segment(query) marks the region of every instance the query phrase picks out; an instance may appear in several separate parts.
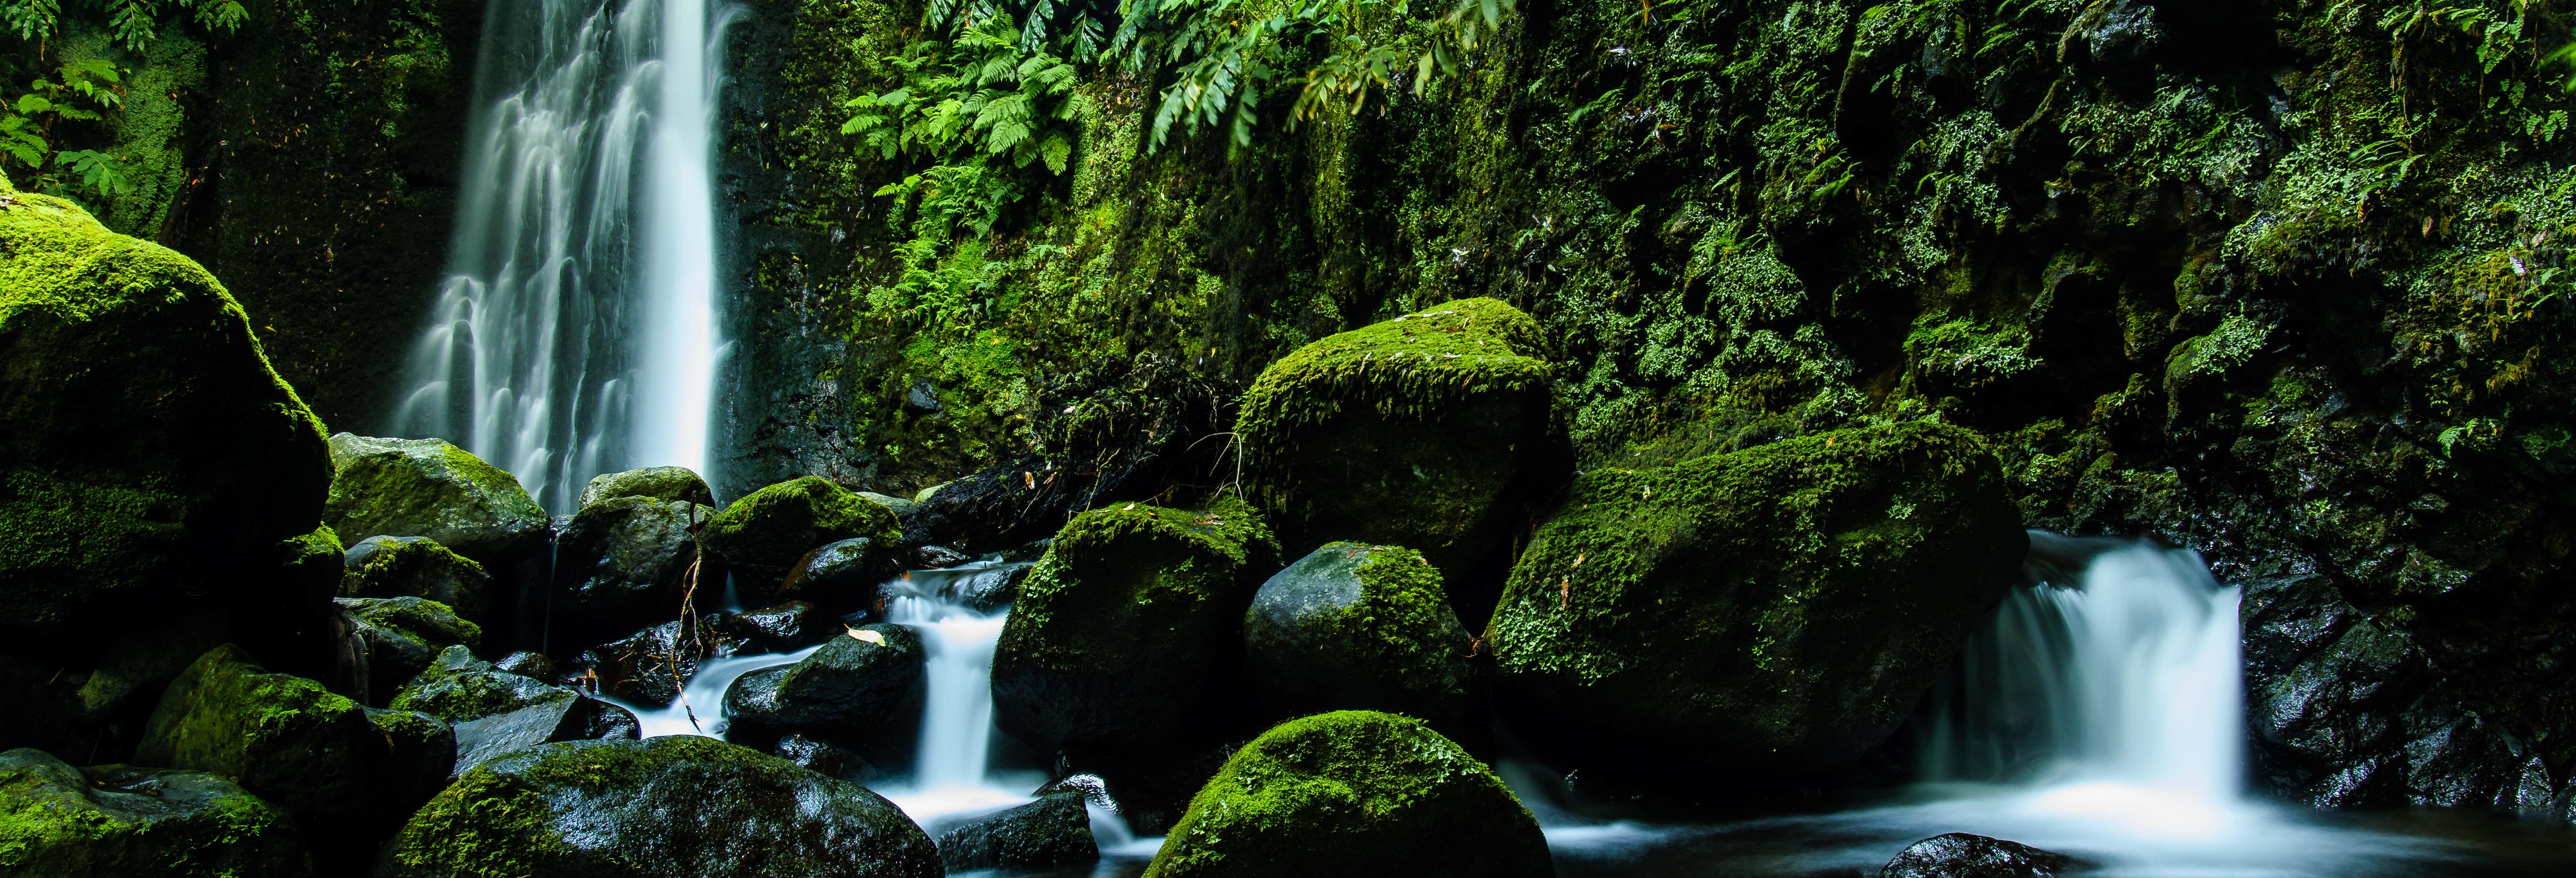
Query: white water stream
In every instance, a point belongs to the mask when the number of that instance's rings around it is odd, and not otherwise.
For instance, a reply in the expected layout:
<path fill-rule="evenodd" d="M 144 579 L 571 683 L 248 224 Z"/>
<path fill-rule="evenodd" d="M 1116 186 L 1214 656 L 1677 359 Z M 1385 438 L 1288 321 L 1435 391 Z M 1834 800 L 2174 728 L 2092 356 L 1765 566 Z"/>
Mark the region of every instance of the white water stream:
<path fill-rule="evenodd" d="M 714 374 L 720 352 L 714 309 L 718 278 L 713 205 L 714 109 L 723 81 L 721 48 L 730 13 L 703 0 L 521 0 L 488 5 L 477 88 L 480 110 L 472 119 L 448 278 L 405 370 L 410 390 L 393 414 L 393 433 L 449 439 L 518 477 L 543 506 L 562 510 L 592 474 L 633 467 L 676 464 L 704 473 Z"/>

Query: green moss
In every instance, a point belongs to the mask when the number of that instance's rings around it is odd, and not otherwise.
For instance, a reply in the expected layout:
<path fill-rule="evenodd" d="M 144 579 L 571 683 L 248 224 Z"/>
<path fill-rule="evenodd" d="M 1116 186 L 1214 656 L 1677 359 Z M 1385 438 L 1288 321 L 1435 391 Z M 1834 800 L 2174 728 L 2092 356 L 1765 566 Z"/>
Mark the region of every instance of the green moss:
<path fill-rule="evenodd" d="M 1247 602 L 1246 565 L 1276 555 L 1278 545 L 1259 515 L 1242 502 L 1226 496 L 1203 512 L 1129 503 L 1084 512 L 1060 530 L 1019 590 L 1003 638 L 1016 658 L 1037 667 L 1069 671 L 1096 671 L 1126 655 L 1149 660 L 1156 650 L 1127 642 L 1131 637 L 1162 638 L 1203 627 L 1195 621 L 1216 607 Z"/>
<path fill-rule="evenodd" d="M 376 536 L 352 548 L 366 553 L 355 565 L 347 565 L 338 583 L 338 595 L 354 598 L 391 598 L 414 597 L 435 601 L 470 618 L 481 617 L 487 610 L 492 581 L 484 566 L 426 538 L 402 539 Z"/>
<path fill-rule="evenodd" d="M 417 812 L 390 845 L 390 859 L 400 866 L 433 874 L 477 876 L 481 878 L 534 878 L 545 854 L 567 849 L 546 827 L 550 813 L 544 797 L 519 779 L 495 774 L 479 766 L 434 797 Z"/>
<path fill-rule="evenodd" d="M 1145 873 L 1148 878 L 1325 874 L 1415 875 L 1419 874 L 1546 875 L 1554 873 L 1536 820 L 1486 766 L 1417 720 L 1381 713 L 1343 711 L 1297 719 L 1274 727 L 1235 753 L 1194 798 Z"/>
<path fill-rule="evenodd" d="M 901 542 L 901 525 L 890 511 L 827 479 L 817 476 L 808 476 L 762 488 L 735 501 L 708 524 L 707 545 L 733 564 L 742 566 L 773 582 L 806 552 L 823 545 L 847 539 L 867 538 L 882 554 Z"/>
<path fill-rule="evenodd" d="M 1375 667 L 1396 689 L 1413 692 L 1440 692 L 1453 685 L 1454 667 L 1467 645 L 1457 638 L 1455 617 L 1447 598 L 1440 571 L 1413 550 L 1400 547 L 1374 547 L 1356 571 L 1361 585 L 1359 599 L 1329 620 L 1331 642 L 1360 645 L 1366 652 L 1356 663 Z"/>
<path fill-rule="evenodd" d="M 69 878 L 104 875 L 151 875 L 178 878 L 284 878 L 309 873 L 294 824 L 285 812 L 210 774 L 109 765 L 78 770 L 38 751 L 22 749 L 0 754 L 0 869 L 24 878 Z"/>
<path fill-rule="evenodd" d="M 323 519 L 344 537 L 421 537 L 431 539 L 465 557 L 496 563 L 513 561 L 538 548 L 550 519 L 514 477 L 444 440 L 373 438 L 340 433 L 328 440 L 335 473 Z"/>

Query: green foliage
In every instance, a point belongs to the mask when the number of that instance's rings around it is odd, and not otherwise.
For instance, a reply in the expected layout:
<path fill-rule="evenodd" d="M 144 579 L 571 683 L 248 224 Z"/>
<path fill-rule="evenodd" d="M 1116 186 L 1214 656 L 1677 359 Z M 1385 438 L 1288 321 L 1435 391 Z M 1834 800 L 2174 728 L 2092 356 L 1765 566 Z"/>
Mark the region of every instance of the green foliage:
<path fill-rule="evenodd" d="M 1516 9 L 1516 0 L 1462 0 L 1415 32 L 1398 26 L 1391 41 L 1379 42 L 1362 35 L 1378 24 L 1414 22 L 1411 0 L 1314 0 L 1263 18 L 1243 0 L 1123 0 L 1121 25 L 1105 54 L 1132 71 L 1155 73 L 1169 67 L 1172 81 L 1163 89 L 1153 125 L 1153 147 L 1162 147 L 1176 122 L 1189 134 L 1223 126 L 1235 147 L 1250 147 L 1263 93 L 1293 83 L 1300 89 L 1288 119 L 1292 128 L 1342 103 L 1356 114 L 1372 87 L 1394 90 L 1408 67 L 1413 91 L 1423 93 L 1436 73 L 1454 76 L 1466 56 L 1499 33 L 1504 12 Z M 1295 69 L 1305 46 L 1329 39 L 1332 52 L 1299 75 Z"/>
<path fill-rule="evenodd" d="M 24 92 L 0 108 L 0 151 L 36 172 L 26 178 L 27 190 L 68 197 L 83 195 L 95 198 L 121 194 L 133 188 L 118 157 L 92 150 L 56 150 L 57 128 L 64 123 L 97 122 L 122 107 L 121 85 L 125 74 L 112 63 L 94 58 L 67 63 L 58 69 L 59 81 L 43 78 L 32 81 Z"/>
<path fill-rule="evenodd" d="M 234 33 L 247 20 L 247 10 L 236 0 L 73 0 L 75 10 L 101 22 L 127 49 L 139 51 L 151 43 L 165 20 L 187 20 L 210 32 Z M 0 0 L 0 28 L 28 41 L 51 38 L 61 28 L 61 0 Z"/>
<path fill-rule="evenodd" d="M 888 161 L 900 154 L 944 164 L 1007 157 L 1017 169 L 1042 161 L 1052 173 L 1063 174 L 1077 136 L 1068 128 L 1075 106 L 1067 99 L 1076 81 L 1076 68 L 1050 53 L 1022 48 L 1022 34 L 1005 18 L 994 18 L 963 29 L 952 44 L 923 40 L 884 61 L 909 73 L 905 86 L 881 95 L 858 97 L 845 105 L 855 112 L 841 131 L 861 136 Z M 907 194 L 919 187 L 920 174 L 908 181 L 885 188 L 877 194 Z"/>

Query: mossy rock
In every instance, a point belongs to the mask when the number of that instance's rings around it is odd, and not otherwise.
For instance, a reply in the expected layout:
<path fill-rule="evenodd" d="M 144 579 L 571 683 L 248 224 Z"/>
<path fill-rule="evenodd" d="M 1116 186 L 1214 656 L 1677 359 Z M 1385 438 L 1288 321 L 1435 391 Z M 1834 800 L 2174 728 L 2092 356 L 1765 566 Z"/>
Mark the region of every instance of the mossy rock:
<path fill-rule="evenodd" d="M 444 648 L 461 645 L 470 648 L 479 646 L 484 632 L 475 623 L 462 619 L 448 606 L 425 598 L 408 596 L 382 599 L 344 598 L 336 600 L 346 657 L 342 664 L 350 678 L 340 684 L 340 692 L 364 703 L 382 706 L 404 685 L 428 668 Z"/>
<path fill-rule="evenodd" d="M 175 596 L 207 590 L 252 604 L 280 602 L 256 593 L 290 586 L 273 578 L 228 575 L 320 521 L 330 470 L 320 423 L 269 366 L 239 304 L 198 264 L 162 246 L 111 233 L 73 203 L 39 194 L 0 195 L 0 340 L 0 508 L 0 633 L 71 644 L 109 635 L 134 613 L 157 610 Z"/>
<path fill-rule="evenodd" d="M 662 466 L 607 473 L 593 477 L 578 495 L 577 508 L 585 509 L 599 503 L 623 497 L 639 497 L 660 501 L 687 501 L 706 506 L 715 505 L 706 481 L 697 473 L 684 467 Z"/>
<path fill-rule="evenodd" d="M 425 537 L 489 567 L 533 555 L 543 543 L 550 519 L 514 476 L 445 441 L 363 437 L 341 432 L 329 438 L 330 459 L 335 471 L 323 520 L 348 541 L 376 536 Z"/>
<path fill-rule="evenodd" d="M 724 695 L 728 739 L 762 747 L 790 730 L 811 731 L 838 743 L 855 745 L 865 742 L 891 719 L 895 705 L 916 691 L 923 680 L 926 651 L 920 636 L 906 625 L 879 623 L 849 630 L 846 636 L 834 636 L 817 650 L 792 664 L 752 671 L 737 679 Z"/>
<path fill-rule="evenodd" d="M 1275 726 L 1237 752 L 1194 798 L 1145 873 L 1146 878 L 1250 878 L 1318 874 L 1375 875 L 1552 876 L 1554 870 L 1539 823 L 1489 768 L 1418 720 L 1377 712 L 1343 711 L 1302 718 Z"/>
<path fill-rule="evenodd" d="M 36 749 L 0 751 L 0 872 L 19 878 L 164 878 L 296 878 L 314 873 L 299 832 L 289 814 L 219 776 L 207 772 L 108 765 L 78 769 Z"/>
<path fill-rule="evenodd" d="M 417 597 L 436 601 L 469 618 L 483 618 L 490 608 L 492 581 L 484 566 L 429 538 L 375 536 L 351 546 L 342 557 L 344 572 L 338 588 L 342 597 L 381 599 L 403 597 Z"/>
<path fill-rule="evenodd" d="M 546 742 L 638 737 L 639 723 L 628 710 L 578 691 L 500 669 L 476 658 L 468 647 L 454 645 L 440 652 L 433 662 L 389 700 L 392 709 L 416 712 L 451 724 L 455 729 L 454 774 L 501 755 Z"/>
<path fill-rule="evenodd" d="M 716 517 L 706 535 L 708 545 L 729 563 L 746 602 L 769 603 L 779 582 L 805 553 L 825 544 L 864 538 L 874 547 L 870 565 L 890 576 L 898 570 L 894 554 L 902 539 L 901 525 L 890 511 L 829 480 L 813 475 L 765 487 L 737 500 Z"/>
<path fill-rule="evenodd" d="M 716 516 L 715 509 L 686 500 L 662 500 L 645 496 L 623 496 L 585 505 L 564 528 L 556 543 L 555 572 L 556 609 L 579 614 L 596 623 L 626 630 L 680 614 L 693 566 L 707 596 L 722 594 L 723 566 L 699 551 L 696 533 Z"/>
<path fill-rule="evenodd" d="M 553 743 L 510 754 L 474 768 L 420 809 L 388 845 L 375 873 L 378 878 L 478 875 L 684 876 L 934 878 L 943 874 L 939 855 L 928 836 L 886 800 L 856 783 L 830 778 L 772 756 L 707 738 L 674 736 L 638 741 Z"/>
<path fill-rule="evenodd" d="M 1519 559 L 1486 638 L 1520 719 L 1559 754 L 1653 779 L 1687 783 L 1708 773 L 1814 778 L 1846 769 L 1897 728 L 2017 576 L 2028 540 L 1997 463 L 1977 434 L 1957 426 L 1918 422 L 1827 433 L 1647 470 L 1598 469 L 1584 475 Z"/>
<path fill-rule="evenodd" d="M 1526 474 L 1546 450 L 1551 390 L 1538 327 L 1528 315 L 1495 299 L 1458 300 L 1308 344 L 1266 368 L 1245 395 L 1235 432 L 1241 439 L 1245 478 L 1255 500 L 1297 546 L 1338 539 L 1415 547 L 1441 569 L 1463 574 L 1496 549 Z"/>
<path fill-rule="evenodd" d="M 1440 572 L 1411 549 L 1336 542 L 1325 545 L 1270 577 L 1258 590 L 1244 620 L 1247 671 L 1266 716 L 1285 718 L 1342 709 L 1376 710 L 1421 718 L 1454 735 L 1468 730 L 1475 697 L 1474 643 L 1447 601 Z"/>
<path fill-rule="evenodd" d="M 214 773 L 235 779 L 254 794 L 285 808 L 318 843 L 346 841 L 350 835 L 382 831 L 419 800 L 404 798 L 406 772 L 394 764 L 393 742 L 360 705 L 306 678 L 267 672 L 236 645 L 228 644 L 207 652 L 172 681 L 149 720 L 135 762 Z"/>
<path fill-rule="evenodd" d="M 996 720 L 1002 730 L 1046 751 L 1062 745 L 1110 749 L 1138 756 L 1162 755 L 1206 721 L 1200 702 L 1222 681 L 1240 653 L 1240 624 L 1258 580 L 1271 571 L 1278 547 L 1267 527 L 1249 506 L 1229 496 L 1202 513 L 1130 503 L 1084 512 L 1065 525 L 1032 570 L 997 643 L 993 672 Z"/>

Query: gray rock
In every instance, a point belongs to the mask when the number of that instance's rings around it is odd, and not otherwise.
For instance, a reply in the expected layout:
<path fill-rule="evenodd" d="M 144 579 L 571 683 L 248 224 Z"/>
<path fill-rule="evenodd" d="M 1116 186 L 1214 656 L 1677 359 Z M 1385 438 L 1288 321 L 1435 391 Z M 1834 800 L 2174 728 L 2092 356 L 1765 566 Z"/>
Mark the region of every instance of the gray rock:
<path fill-rule="evenodd" d="M 963 823 L 941 833 L 936 843 L 949 872 L 999 868 L 1040 868 L 1089 862 L 1099 858 L 1083 794 L 1068 792 L 1040 797 L 1037 801 Z"/>
<path fill-rule="evenodd" d="M 702 554 L 693 532 L 712 519 L 716 509 L 682 500 L 663 501 L 641 496 L 616 497 L 582 507 L 558 538 L 554 575 L 557 607 L 611 626 L 630 627 L 679 614 L 693 565 L 697 565 L 702 594 L 721 594 L 722 571 L 711 553 Z"/>
<path fill-rule="evenodd" d="M 630 712 L 567 687 L 552 685 L 477 661 L 465 647 L 452 647 L 440 654 L 434 664 L 392 698 L 393 708 L 414 711 L 453 723 L 455 731 L 455 759 L 443 775 L 452 777 L 500 755 L 548 742 L 605 738 L 637 738 L 639 725 Z"/>
<path fill-rule="evenodd" d="M 839 619 L 804 601 L 790 601 L 779 605 L 724 615 L 712 625 L 740 653 L 789 652 L 823 642 L 845 630 Z"/>
<path fill-rule="evenodd" d="M 2069 874 L 2085 866 L 2075 858 L 2010 841 L 1965 833 L 1950 833 L 1918 841 L 1895 856 L 1883 868 L 1880 878 L 2048 878 Z"/>
<path fill-rule="evenodd" d="M 1471 639 L 1447 601 L 1440 574 L 1411 549 L 1335 542 L 1321 547 L 1264 581 L 1245 616 L 1244 633 L 1251 681 L 1267 716 L 1283 718 L 1347 709 L 1384 711 L 1422 718 L 1454 738 L 1466 732 L 1474 698 L 1475 670 L 1470 653 Z"/>
<path fill-rule="evenodd" d="M 873 502 L 885 507 L 896 515 L 898 519 L 907 521 L 918 507 L 918 503 L 914 500 L 861 490 L 858 495 L 863 499 Z"/>
<path fill-rule="evenodd" d="M 754 671 L 739 678 L 727 692 L 724 707 L 733 720 L 727 735 L 737 740 L 757 740 L 791 730 L 806 730 L 845 744 L 864 741 L 888 720 L 890 709 L 921 682 L 926 653 L 918 635 L 903 625 L 878 623 L 851 630 L 792 665 Z"/>
<path fill-rule="evenodd" d="M 441 603 L 467 618 L 482 618 L 488 609 L 493 580 L 482 565 L 427 537 L 374 536 L 353 545 L 343 554 L 343 573 L 339 590 L 341 597 L 372 598 L 420 597 Z"/>
<path fill-rule="evenodd" d="M 337 634 L 342 645 L 337 662 L 336 690 L 365 704 L 382 706 L 406 683 L 429 667 L 443 649 L 459 645 L 470 648 L 480 646 L 481 627 L 457 617 L 447 605 L 425 598 L 408 596 L 392 598 L 341 598 L 335 600 Z"/>
<path fill-rule="evenodd" d="M 771 748 L 773 753 L 796 764 L 825 775 L 855 782 L 868 783 L 879 779 L 878 771 L 861 755 L 822 738 L 795 731 L 781 737 Z"/>
<path fill-rule="evenodd" d="M 875 611 L 882 582 L 894 573 L 885 560 L 885 548 L 870 538 L 855 538 L 829 543 L 811 550 L 796 562 L 779 585 L 778 594 L 781 598 L 808 601 L 838 613 Z"/>
<path fill-rule="evenodd" d="M 576 504 L 577 508 L 586 508 L 607 500 L 623 497 L 642 497 L 660 501 L 688 501 L 713 507 L 714 503 L 707 483 L 696 473 L 684 467 L 666 466 L 645 468 L 602 474 L 591 479 L 581 491 Z"/>
<path fill-rule="evenodd" d="M 360 437 L 343 432 L 329 439 L 331 462 L 336 471 L 323 520 L 345 540 L 375 535 L 426 537 L 486 565 L 511 561 L 534 553 L 542 545 L 549 518 L 514 477 L 445 441 Z"/>
<path fill-rule="evenodd" d="M 288 813 L 218 776 L 208 772 L 109 765 L 78 769 L 36 749 L 0 751 L 0 813 L 13 815 L 0 865 L 35 865 L 37 875 L 144 875 L 190 878 L 237 875 L 297 878 L 313 874 L 301 837 Z"/>
<path fill-rule="evenodd" d="M 511 653 L 493 663 L 494 669 L 543 681 L 553 681 L 555 674 L 555 665 L 551 658 L 541 653 L 522 651 Z"/>

